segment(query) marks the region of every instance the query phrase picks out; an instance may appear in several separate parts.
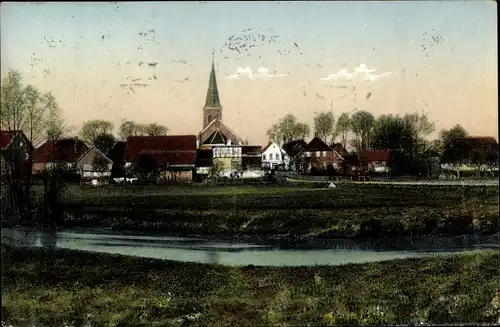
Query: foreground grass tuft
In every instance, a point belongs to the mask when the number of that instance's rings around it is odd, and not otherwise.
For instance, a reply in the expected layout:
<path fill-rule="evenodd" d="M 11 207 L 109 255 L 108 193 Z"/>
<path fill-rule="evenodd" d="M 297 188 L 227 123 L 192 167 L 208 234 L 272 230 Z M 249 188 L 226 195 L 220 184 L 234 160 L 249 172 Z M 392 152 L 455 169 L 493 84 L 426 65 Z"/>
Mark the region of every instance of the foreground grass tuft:
<path fill-rule="evenodd" d="M 88 323 L 94 326 L 259 326 L 307 325 L 323 326 L 353 324 L 432 323 L 468 323 L 472 322 L 495 323 L 500 317 L 500 306 L 494 302 L 496 290 L 500 288 L 500 253 L 459 255 L 329 267 L 270 268 L 248 267 L 240 268 L 164 261 L 63 250 L 19 249 L 2 246 L 2 320 L 16 326 L 27 326 L 34 322 L 44 326 L 62 326 L 66 323 L 81 327 Z"/>

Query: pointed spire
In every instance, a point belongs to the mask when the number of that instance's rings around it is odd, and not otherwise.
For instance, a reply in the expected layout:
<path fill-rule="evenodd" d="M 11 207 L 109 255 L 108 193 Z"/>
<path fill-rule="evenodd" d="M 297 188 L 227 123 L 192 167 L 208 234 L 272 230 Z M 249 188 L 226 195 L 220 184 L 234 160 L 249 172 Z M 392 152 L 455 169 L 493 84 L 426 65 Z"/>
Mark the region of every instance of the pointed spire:
<path fill-rule="evenodd" d="M 213 56 L 212 61 L 212 65 L 210 74 L 209 79 L 209 84 L 207 92 L 205 107 L 212 108 L 219 108 L 221 107 L 218 90 L 216 77 L 215 72 L 214 56 L 215 54 L 213 50 L 212 54 Z"/>

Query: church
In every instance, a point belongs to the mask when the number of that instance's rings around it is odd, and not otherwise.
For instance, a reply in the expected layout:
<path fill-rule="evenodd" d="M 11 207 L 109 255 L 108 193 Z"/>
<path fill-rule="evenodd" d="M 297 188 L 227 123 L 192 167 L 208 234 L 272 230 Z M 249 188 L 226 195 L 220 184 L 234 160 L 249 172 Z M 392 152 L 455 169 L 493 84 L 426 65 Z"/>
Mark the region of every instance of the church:
<path fill-rule="evenodd" d="M 202 129 L 198 135 L 198 145 L 196 169 L 198 180 L 202 180 L 208 176 L 213 166 L 214 161 L 218 161 L 222 163 L 222 175 L 234 175 L 237 171 L 239 174 L 250 171 L 256 171 L 261 169 L 261 147 L 246 145 L 242 139 L 226 124 L 223 121 L 223 109 L 220 98 L 215 70 L 214 58 L 212 58 L 212 64 L 210 73 L 207 93 L 203 109 L 203 122 Z"/>

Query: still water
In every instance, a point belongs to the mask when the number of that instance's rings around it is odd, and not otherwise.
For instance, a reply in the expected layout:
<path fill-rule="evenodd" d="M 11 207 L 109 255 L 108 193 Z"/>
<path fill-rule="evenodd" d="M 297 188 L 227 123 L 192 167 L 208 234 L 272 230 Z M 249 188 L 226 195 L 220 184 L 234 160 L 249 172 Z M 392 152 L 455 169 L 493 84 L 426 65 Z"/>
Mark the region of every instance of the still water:
<path fill-rule="evenodd" d="M 148 235 L 129 232 L 119 232 L 103 229 L 39 230 L 15 228 L 6 228 L 1 230 L 1 243 L 24 247 L 35 247 L 58 248 L 117 254 L 186 262 L 211 263 L 238 266 L 252 265 L 257 266 L 337 265 L 390 260 L 404 258 L 479 252 L 500 250 L 499 235 L 486 236 L 428 237 L 389 239 L 374 241 L 358 241 L 339 239 L 314 244 L 312 243 L 290 246 L 233 242 L 226 241 L 220 242 L 202 238 L 187 238 L 153 234 Z"/>

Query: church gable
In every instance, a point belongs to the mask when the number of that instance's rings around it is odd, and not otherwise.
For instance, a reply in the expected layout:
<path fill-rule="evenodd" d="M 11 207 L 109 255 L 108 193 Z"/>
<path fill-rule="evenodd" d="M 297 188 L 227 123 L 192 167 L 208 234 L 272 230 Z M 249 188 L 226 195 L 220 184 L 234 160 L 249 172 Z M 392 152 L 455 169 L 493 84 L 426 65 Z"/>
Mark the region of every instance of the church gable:
<path fill-rule="evenodd" d="M 221 121 L 214 121 L 204 130 L 200 134 L 200 144 L 207 144 L 207 140 L 216 133 L 220 134 L 220 137 L 226 141 L 227 144 L 227 140 L 230 140 L 232 144 L 241 144 L 242 142 L 240 138 L 225 124 Z M 208 144 L 216 144 L 211 142 Z"/>
<path fill-rule="evenodd" d="M 229 140 L 232 144 L 239 145 L 243 143 L 241 139 L 222 121 L 222 108 L 216 78 L 214 61 L 212 59 L 212 65 L 209 78 L 209 82 L 205 104 L 203 111 L 203 129 L 199 135 L 199 145 L 218 144 L 226 144 Z"/>

